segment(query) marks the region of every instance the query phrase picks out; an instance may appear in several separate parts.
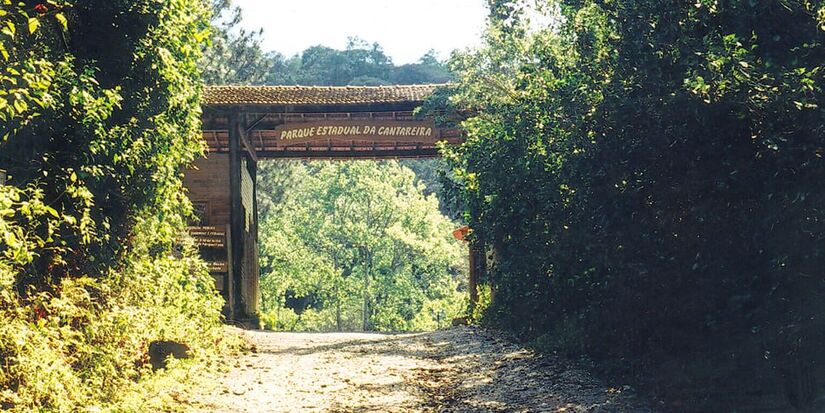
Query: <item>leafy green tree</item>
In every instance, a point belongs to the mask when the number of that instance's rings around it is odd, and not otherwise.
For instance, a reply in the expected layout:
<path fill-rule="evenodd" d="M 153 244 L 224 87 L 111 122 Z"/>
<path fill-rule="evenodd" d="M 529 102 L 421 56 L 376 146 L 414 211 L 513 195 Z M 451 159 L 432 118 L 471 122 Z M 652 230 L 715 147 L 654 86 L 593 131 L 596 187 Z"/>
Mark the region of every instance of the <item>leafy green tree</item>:
<path fill-rule="evenodd" d="M 370 45 L 358 38 L 350 38 L 346 49 L 341 51 L 323 46 L 314 46 L 307 49 L 301 54 L 295 80 L 301 85 L 318 85 L 341 86 L 354 83 L 363 84 L 378 84 L 383 83 L 383 79 L 387 79 L 393 66 L 390 59 L 384 53 L 382 49 L 377 43 Z"/>
<path fill-rule="evenodd" d="M 40 105 L 29 107 L 36 115 L 18 124 L 14 116 L 3 125 L 5 139 L 0 159 L 12 178 L 10 182 L 16 187 L 35 186 L 58 215 L 71 215 L 66 227 L 51 228 L 56 249 L 44 248 L 17 280 L 21 294 L 28 285 L 42 286 L 44 282 L 79 273 L 98 273 L 118 259 L 125 250 L 122 240 L 130 234 L 139 215 L 165 213 L 188 201 L 180 195 L 179 169 L 192 161 L 201 150 L 198 104 L 199 88 L 196 61 L 198 50 L 190 50 L 193 40 L 181 40 L 181 36 L 202 40 L 208 32 L 205 25 L 172 20 L 160 22 L 160 15 L 146 13 L 122 22 L 124 12 L 141 10 L 139 4 L 111 2 L 100 4 L 86 2 L 69 8 L 68 20 L 76 22 L 71 31 L 63 32 L 62 20 L 50 19 L 49 5 L 42 5 L 45 12 L 29 19 L 28 27 L 34 28 L 32 21 L 50 21 L 48 30 L 14 38 L 11 61 L 25 66 L 33 54 L 43 62 L 43 72 L 54 76 L 49 82 L 37 84 L 46 88 Z M 180 15 L 181 20 L 199 21 L 207 13 L 197 8 L 185 13 L 176 6 L 167 6 Z M 111 32 L 101 25 L 119 24 L 124 30 Z M 171 30 L 184 30 L 180 35 L 158 38 Z M 124 95 L 142 97 L 138 99 L 122 99 Z M 71 228 L 76 221 L 79 232 Z M 12 103 L 19 108 L 25 105 Z"/>
<path fill-rule="evenodd" d="M 248 31 L 238 26 L 242 20 L 242 10 L 238 7 L 233 7 L 230 0 L 212 0 L 212 29 L 210 37 L 210 44 L 205 48 L 205 52 L 202 58 L 203 79 L 206 84 L 215 85 L 235 84 L 242 85 L 263 83 L 267 76 L 268 71 L 273 69 L 278 70 L 278 66 L 272 67 L 273 58 L 264 53 L 261 47 L 261 36 L 264 30 Z"/>
<path fill-rule="evenodd" d="M 464 248 L 450 236 L 454 225 L 441 215 L 435 197 L 424 195 L 411 170 L 401 167 L 395 162 L 359 162 L 341 163 L 312 163 L 303 167 L 308 171 L 287 202 L 280 204 L 264 222 L 262 234 L 262 254 L 263 258 L 262 284 L 266 290 L 264 308 L 271 312 L 263 317 L 274 328 L 402 331 L 448 325 L 452 317 L 462 311 L 464 299 L 459 289 L 464 280 L 466 260 Z M 305 319 L 298 320 L 285 309 L 291 297 L 311 297 L 309 316 L 303 314 L 306 308 L 292 309 Z"/>
<path fill-rule="evenodd" d="M 710 359 L 724 367 L 727 376 L 766 377 L 784 356 L 817 357 L 812 347 L 823 324 L 806 317 L 824 310 L 814 291 L 822 279 L 824 219 L 821 208 L 825 167 L 821 160 L 824 133 L 825 37 L 822 2 L 757 2 L 565 1 L 550 2 L 551 27 L 536 31 L 525 24 L 519 1 L 491 1 L 491 22 L 481 51 L 456 56 L 450 63 L 458 79 L 448 102 L 475 114 L 462 123 L 468 135 L 465 145 L 447 152 L 473 234 L 491 245 L 493 302 L 488 319 L 552 349 L 616 359 L 658 363 L 671 356 L 691 366 Z M 647 371 L 651 384 L 670 383 L 666 372 Z M 696 368 L 690 379 L 701 382 L 716 374 Z M 766 381 L 748 382 L 747 391 L 767 391 Z"/>
<path fill-rule="evenodd" d="M 370 44 L 358 38 L 350 38 L 347 46 L 343 51 L 323 46 L 314 46 L 307 49 L 299 55 L 289 58 L 274 52 L 268 53 L 269 65 L 264 83 L 274 85 L 341 86 L 349 85 L 372 86 L 398 84 L 446 83 L 452 78 L 444 62 L 439 61 L 433 51 L 428 52 L 418 63 L 396 66 L 377 43 Z"/>
<path fill-rule="evenodd" d="M 8 170 L 10 180 L 0 187 L 0 353 L 0 409 L 16 411 L 76 411 L 80 409 L 149 410 L 162 408 L 140 395 L 140 386 L 152 376 L 146 364 L 148 342 L 161 339 L 183 340 L 198 354 L 213 350 L 218 336 L 220 302 L 207 271 L 185 235 L 185 217 L 190 207 L 181 187 L 181 170 L 201 153 L 199 60 L 202 43 L 208 36 L 208 7 L 196 0 L 2 2 L 0 8 L 0 168 Z"/>
<path fill-rule="evenodd" d="M 437 84 L 448 83 L 452 80 L 452 76 L 445 63 L 439 60 L 434 50 L 431 50 L 416 63 L 396 66 L 392 72 L 391 79 L 393 84 L 401 84 L 405 85 L 412 84 Z"/>
<path fill-rule="evenodd" d="M 258 191 L 256 201 L 258 205 L 258 211 L 261 221 L 265 221 L 267 217 L 273 215 L 279 204 L 290 202 L 290 199 L 295 196 L 295 188 L 299 186 L 301 182 L 307 179 L 307 169 L 303 161 L 294 161 L 292 162 L 260 162 L 258 165 Z"/>

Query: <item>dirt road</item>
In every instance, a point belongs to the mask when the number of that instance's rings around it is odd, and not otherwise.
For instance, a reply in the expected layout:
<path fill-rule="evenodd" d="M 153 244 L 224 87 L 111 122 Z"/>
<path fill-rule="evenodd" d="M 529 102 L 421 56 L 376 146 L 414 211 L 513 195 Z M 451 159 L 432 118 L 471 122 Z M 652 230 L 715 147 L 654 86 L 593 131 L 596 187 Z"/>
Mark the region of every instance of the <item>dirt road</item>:
<path fill-rule="evenodd" d="M 255 351 L 232 361 L 230 371 L 215 379 L 216 387 L 197 397 L 196 410 L 206 412 L 650 412 L 625 389 L 607 388 L 584 371 L 553 359 L 536 355 L 490 332 L 472 328 L 457 328 L 438 332 L 392 335 L 347 333 L 339 334 L 320 334 L 244 332 L 255 345 Z"/>

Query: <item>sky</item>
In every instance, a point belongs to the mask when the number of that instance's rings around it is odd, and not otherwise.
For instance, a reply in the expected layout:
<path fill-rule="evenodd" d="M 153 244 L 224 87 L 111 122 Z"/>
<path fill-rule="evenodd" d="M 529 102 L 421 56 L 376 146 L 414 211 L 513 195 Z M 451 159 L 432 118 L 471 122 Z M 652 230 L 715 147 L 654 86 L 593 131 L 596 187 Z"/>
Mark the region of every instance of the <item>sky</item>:
<path fill-rule="evenodd" d="M 345 48 L 349 37 L 358 37 L 370 43 L 378 42 L 395 64 L 415 63 L 430 49 L 436 50 L 440 58 L 447 58 L 452 50 L 477 46 L 484 27 L 487 12 L 484 0 L 233 0 L 233 4 L 243 8 L 243 27 L 247 29 L 264 28 L 263 50 L 268 51 L 277 51 L 287 56 L 292 56 L 311 46 L 322 45 L 338 49 Z"/>

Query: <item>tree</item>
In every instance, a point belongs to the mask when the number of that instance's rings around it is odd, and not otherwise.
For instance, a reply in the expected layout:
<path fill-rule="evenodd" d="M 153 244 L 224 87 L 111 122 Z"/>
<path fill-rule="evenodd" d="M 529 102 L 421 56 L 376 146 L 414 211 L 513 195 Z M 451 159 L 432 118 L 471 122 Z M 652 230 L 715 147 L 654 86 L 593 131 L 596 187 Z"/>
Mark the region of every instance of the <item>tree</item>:
<path fill-rule="evenodd" d="M 15 101 L 9 107 L 26 108 L 31 115 L 13 114 L 3 125 L 4 142 L 1 158 L 16 187 L 35 186 L 58 215 L 70 214 L 73 218 L 51 230 L 57 246 L 40 252 L 19 280 L 21 293 L 32 283 L 40 288 L 47 279 L 56 280 L 74 273 L 98 273 L 122 256 L 123 242 L 141 216 L 165 212 L 187 202 L 181 194 L 180 169 L 192 161 L 202 150 L 198 109 L 199 81 L 196 58 L 199 54 L 189 48 L 208 33 L 206 26 L 200 23 L 159 22 L 159 14 L 165 10 L 196 22 L 206 16 L 206 10 L 191 5 L 192 11 L 181 11 L 178 6 L 157 5 L 152 11 L 124 21 L 123 13 L 141 10 L 142 5 L 128 2 L 84 3 L 69 7 L 68 21 L 76 22 L 72 30 L 63 32 L 61 25 L 67 18 L 52 21 L 49 10 L 30 21 L 44 20 L 44 33 L 13 39 L 12 64 L 31 59 L 29 50 L 36 49 L 44 76 L 48 76 L 41 101 L 30 106 Z M 121 26 L 122 31 L 111 31 L 102 25 L 109 23 Z M 163 39 L 154 38 L 174 30 L 184 31 Z M 123 95 L 141 97 L 124 100 Z M 192 40 L 182 40 L 180 36 L 189 36 Z"/>
<path fill-rule="evenodd" d="M 262 235 L 262 255 L 266 264 L 262 276 L 269 300 L 264 307 L 279 314 L 269 315 L 270 325 L 277 328 L 329 329 L 353 329 L 391 331 L 427 328 L 446 325 L 452 316 L 463 310 L 463 297 L 458 290 L 466 270 L 462 246 L 450 236 L 454 226 L 440 214 L 434 196 L 424 196 L 411 171 L 393 162 L 363 162 L 329 163 L 306 164 L 306 174 L 287 202 L 280 204 L 264 222 Z M 307 320 L 304 307 L 292 309 L 305 320 L 286 319 L 283 310 L 291 296 L 304 298 L 302 305 L 309 303 L 311 320 Z"/>
<path fill-rule="evenodd" d="M 434 52 L 430 51 L 416 64 L 395 66 L 378 43 L 370 44 L 358 38 L 350 38 L 346 49 L 338 50 L 323 46 L 314 46 L 304 50 L 301 54 L 288 58 L 276 52 L 267 53 L 268 65 L 264 83 L 272 85 L 340 86 L 352 85 L 371 86 L 394 84 L 410 84 L 443 83 L 448 82 L 451 78 L 445 64 L 438 60 Z"/>
<path fill-rule="evenodd" d="M 825 164 L 819 160 L 823 145 L 825 53 L 822 4 L 795 0 L 771 6 L 744 1 L 669 4 L 653 1 L 558 1 L 548 11 L 556 25 L 534 32 L 523 22 L 519 1 L 491 1 L 491 22 L 482 51 L 457 56 L 450 62 L 458 80 L 449 101 L 476 114 L 462 123 L 469 137 L 459 149 L 447 150 L 470 225 L 491 247 L 495 263 L 489 279 L 495 296 L 488 319 L 552 350 L 656 365 L 669 356 L 689 365 L 697 363 L 696 353 L 746 377 L 764 377 L 786 357 L 802 357 L 802 366 L 818 357 L 812 346 L 824 326 L 801 315 L 823 310 L 810 291 L 822 278 L 824 219 L 820 205 L 825 195 L 818 184 L 825 176 Z M 650 385 L 664 386 L 668 374 L 647 371 Z M 696 369 L 690 380 L 708 381 L 710 373 Z M 769 391 L 766 382 L 750 383 L 749 391 Z"/>
<path fill-rule="evenodd" d="M 261 38 L 263 29 L 251 32 L 239 27 L 242 17 L 242 10 L 238 7 L 233 7 L 230 0 L 212 0 L 212 29 L 209 44 L 202 59 L 203 79 L 206 84 L 215 85 L 235 84 L 240 85 L 259 84 L 263 83 L 269 70 L 279 68 L 272 63 L 277 61 L 277 56 L 269 56 L 261 50 Z"/>
<path fill-rule="evenodd" d="M 199 56 L 203 41 L 208 37 L 208 8 L 198 0 L 88 1 L 0 2 L 0 150 L 0 167 L 8 170 L 10 180 L 0 187 L 0 350 L 0 408 L 18 411 L 68 411 L 105 406 L 115 410 L 128 410 L 142 379 L 151 373 L 143 366 L 149 341 L 161 339 L 184 339 L 197 352 L 214 350 L 220 317 L 220 302 L 211 279 L 184 232 L 189 205 L 182 188 L 181 171 L 201 153 Z M 147 401 L 141 408 L 161 408 Z"/>
<path fill-rule="evenodd" d="M 408 64 L 395 67 L 392 74 L 392 83 L 397 84 L 424 84 L 433 83 L 437 84 L 448 83 L 452 80 L 452 76 L 445 63 L 439 60 L 434 50 L 430 50 L 416 64 Z"/>

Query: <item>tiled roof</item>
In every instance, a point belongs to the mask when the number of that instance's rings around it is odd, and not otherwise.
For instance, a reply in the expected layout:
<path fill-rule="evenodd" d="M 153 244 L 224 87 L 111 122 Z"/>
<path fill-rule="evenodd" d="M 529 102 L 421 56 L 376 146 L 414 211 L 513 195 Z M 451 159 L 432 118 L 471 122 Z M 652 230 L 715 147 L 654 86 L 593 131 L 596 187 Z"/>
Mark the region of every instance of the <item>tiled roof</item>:
<path fill-rule="evenodd" d="M 214 86 L 204 88 L 203 103 L 207 105 L 342 105 L 417 102 L 423 101 L 433 93 L 436 88 L 444 85 L 428 85 L 370 86 L 345 86 L 341 87 L 313 86 Z"/>

